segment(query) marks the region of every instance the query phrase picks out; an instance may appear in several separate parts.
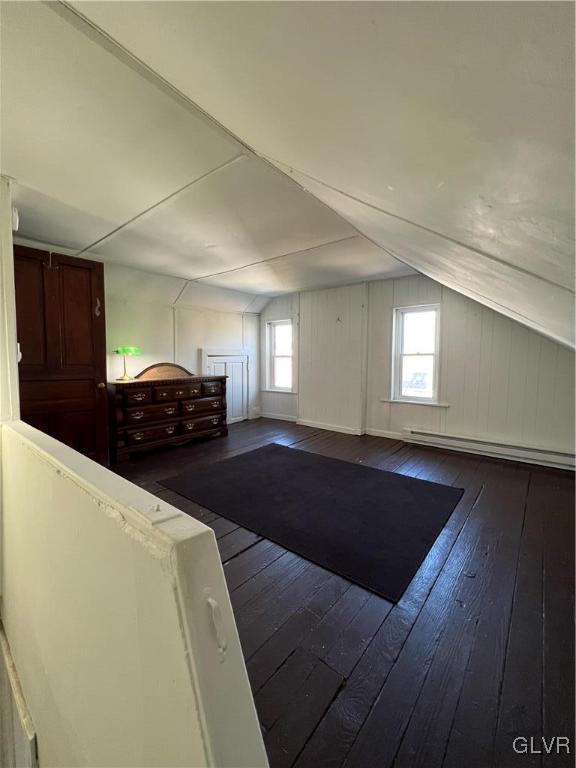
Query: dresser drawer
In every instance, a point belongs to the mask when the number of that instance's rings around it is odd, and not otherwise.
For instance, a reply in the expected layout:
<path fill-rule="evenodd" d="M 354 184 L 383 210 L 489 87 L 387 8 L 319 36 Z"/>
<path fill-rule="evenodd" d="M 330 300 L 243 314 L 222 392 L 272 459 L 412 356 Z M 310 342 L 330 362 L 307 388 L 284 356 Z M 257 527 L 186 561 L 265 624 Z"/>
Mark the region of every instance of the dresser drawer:
<path fill-rule="evenodd" d="M 139 430 L 135 429 L 126 431 L 127 440 L 128 444 L 133 445 L 156 441 L 172 437 L 178 434 L 178 423 L 174 422 L 168 424 L 151 427 L 144 427 Z"/>
<path fill-rule="evenodd" d="M 205 399 L 189 400 L 180 402 L 181 415 L 198 414 L 217 411 L 222 409 L 223 406 L 221 398 L 203 398 Z"/>
<path fill-rule="evenodd" d="M 169 419 L 178 416 L 178 403 L 174 402 L 171 403 L 161 404 L 130 408 L 125 409 L 125 420 L 127 424 L 135 424 L 144 422 L 159 421 Z"/>
<path fill-rule="evenodd" d="M 128 389 L 124 390 L 124 399 L 127 405 L 135 405 L 143 403 L 150 403 L 152 399 L 151 388 L 145 388 L 139 389 L 133 388 L 135 389 Z"/>
<path fill-rule="evenodd" d="M 142 371 L 138 378 L 129 382 L 109 382 L 111 435 L 116 460 L 120 460 L 137 452 L 153 450 L 160 446 L 186 444 L 195 439 L 206 439 L 211 436 L 227 434 L 226 397 L 226 377 L 215 374 L 197 376 L 180 374 L 189 372 L 169 364 L 157 364 Z"/>
<path fill-rule="evenodd" d="M 220 395 L 222 392 L 222 384 L 218 381 L 213 382 L 202 382 L 202 392 L 203 396 L 216 395 Z"/>
<path fill-rule="evenodd" d="M 201 386 L 199 382 L 193 384 L 171 385 L 154 387 L 154 401 L 157 402 L 176 400 L 200 396 L 201 392 Z"/>
<path fill-rule="evenodd" d="M 204 431 L 217 428 L 225 423 L 225 416 L 221 414 L 215 416 L 199 418 L 187 420 L 181 422 L 181 428 L 183 433 Z"/>

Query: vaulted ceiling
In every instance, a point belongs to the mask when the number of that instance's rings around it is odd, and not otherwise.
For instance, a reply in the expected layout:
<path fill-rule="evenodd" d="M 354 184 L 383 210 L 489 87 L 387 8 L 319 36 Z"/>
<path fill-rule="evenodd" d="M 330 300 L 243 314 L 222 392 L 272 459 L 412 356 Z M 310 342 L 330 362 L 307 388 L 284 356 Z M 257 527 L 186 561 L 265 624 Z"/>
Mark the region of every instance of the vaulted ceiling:
<path fill-rule="evenodd" d="M 407 273 L 415 269 L 555 339 L 573 346 L 574 267 L 573 196 L 573 3 L 316 2 L 74 2 L 71 7 L 62 4 L 2 3 L 3 171 L 17 178 L 16 195 L 26 236 L 64 245 L 103 259 L 229 289 L 268 294 Z M 228 129 L 213 123 L 194 104 Z"/>
<path fill-rule="evenodd" d="M 2 170 L 15 179 L 14 201 L 20 212 L 19 237 L 57 246 L 107 262 L 191 281 L 183 297 L 217 306 L 247 309 L 262 305 L 255 297 L 367 279 L 408 274 L 414 271 L 361 236 L 349 223 L 247 148 L 158 78 L 151 76 L 60 4 L 2 2 Z"/>

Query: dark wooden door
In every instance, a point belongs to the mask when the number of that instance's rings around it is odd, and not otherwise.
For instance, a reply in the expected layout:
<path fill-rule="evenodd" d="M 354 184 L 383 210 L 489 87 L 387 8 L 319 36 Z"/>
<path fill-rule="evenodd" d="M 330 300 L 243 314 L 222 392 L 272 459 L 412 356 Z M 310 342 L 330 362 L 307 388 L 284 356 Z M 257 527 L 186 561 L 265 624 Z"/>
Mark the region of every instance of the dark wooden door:
<path fill-rule="evenodd" d="M 17 332 L 21 355 L 19 367 L 21 414 L 23 420 L 101 463 L 108 464 L 108 425 L 103 264 L 16 245 L 14 249 L 17 322 Z"/>

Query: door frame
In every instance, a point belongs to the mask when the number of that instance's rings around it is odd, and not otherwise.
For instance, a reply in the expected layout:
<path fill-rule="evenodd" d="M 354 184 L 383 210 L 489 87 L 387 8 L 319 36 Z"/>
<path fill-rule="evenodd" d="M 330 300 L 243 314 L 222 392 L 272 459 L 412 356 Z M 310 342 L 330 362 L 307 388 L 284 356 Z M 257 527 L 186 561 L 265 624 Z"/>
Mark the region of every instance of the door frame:
<path fill-rule="evenodd" d="M 250 372 L 250 353 L 248 349 L 242 348 L 238 349 L 222 348 L 200 348 L 199 352 L 201 375 L 211 375 L 208 370 L 209 360 L 210 357 L 235 357 L 244 358 L 245 363 L 245 367 L 243 379 L 243 385 L 246 396 L 245 408 L 244 411 L 246 417 L 241 420 L 250 419 L 250 387 L 251 383 Z"/>

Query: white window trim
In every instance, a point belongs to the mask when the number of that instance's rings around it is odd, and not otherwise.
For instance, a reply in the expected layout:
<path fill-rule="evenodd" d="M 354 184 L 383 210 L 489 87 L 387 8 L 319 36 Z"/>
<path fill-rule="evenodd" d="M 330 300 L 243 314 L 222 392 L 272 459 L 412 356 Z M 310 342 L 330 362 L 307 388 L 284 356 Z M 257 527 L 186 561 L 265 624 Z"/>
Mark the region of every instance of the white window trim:
<path fill-rule="evenodd" d="M 392 359 L 391 402 L 397 402 L 434 405 L 439 403 L 440 335 L 440 324 L 441 318 L 440 303 L 394 307 L 393 314 Z M 432 398 L 409 396 L 402 396 L 400 378 L 402 350 L 402 335 L 404 316 L 412 312 L 429 311 L 436 310 L 436 331 L 434 359 L 434 371 L 433 394 Z"/>
<path fill-rule="evenodd" d="M 294 351 L 294 324 L 292 319 L 287 318 L 285 319 L 273 320 L 266 322 L 266 386 L 265 391 L 275 392 L 290 393 L 294 393 L 294 378 L 295 374 Z M 274 357 L 272 328 L 281 325 L 290 325 L 292 329 L 292 353 L 291 357 L 292 363 L 292 383 L 290 387 L 278 387 L 273 385 L 273 361 Z M 289 357 L 280 355 L 277 357 Z"/>

